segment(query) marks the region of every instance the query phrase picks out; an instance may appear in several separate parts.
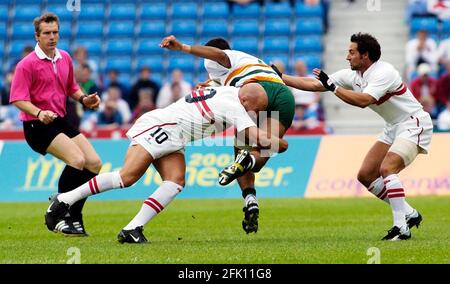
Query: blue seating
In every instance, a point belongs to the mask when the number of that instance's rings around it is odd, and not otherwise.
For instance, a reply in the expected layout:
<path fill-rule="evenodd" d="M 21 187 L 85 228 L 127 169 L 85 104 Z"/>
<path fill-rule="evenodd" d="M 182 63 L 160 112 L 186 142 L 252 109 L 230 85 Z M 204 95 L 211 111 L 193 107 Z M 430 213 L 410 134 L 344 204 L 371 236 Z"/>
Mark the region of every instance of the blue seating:
<path fill-rule="evenodd" d="M 146 19 L 155 20 L 159 19 L 163 20 L 166 19 L 167 11 L 166 13 L 167 6 L 166 2 L 158 2 L 156 3 L 146 3 L 142 5 L 141 15 L 141 19 L 145 20 Z"/>
<path fill-rule="evenodd" d="M 255 56 L 258 55 L 259 50 L 258 45 L 258 37 L 233 37 L 231 41 L 231 43 L 232 49 L 248 53 Z"/>
<path fill-rule="evenodd" d="M 442 23 L 442 30 L 441 28 L 442 33 L 447 34 L 450 32 L 450 20 L 443 20 Z"/>
<path fill-rule="evenodd" d="M 208 0 L 208 3 L 203 5 L 201 10 L 201 15 L 203 19 L 227 19 L 229 15 L 229 11 L 228 4 L 224 2 L 211 3 L 210 4 Z"/>
<path fill-rule="evenodd" d="M 289 2 L 285 1 L 286 2 L 280 2 L 276 3 L 272 2 L 265 3 L 265 7 L 264 16 L 266 19 L 271 18 L 281 18 L 288 19 L 291 17 L 292 13 L 292 9 Z"/>
<path fill-rule="evenodd" d="M 81 11 L 79 12 L 78 19 L 81 20 L 99 21 L 103 21 L 103 20 L 105 13 L 105 5 L 101 4 L 87 4 L 83 3 Z"/>
<path fill-rule="evenodd" d="M 297 2 L 295 5 L 295 12 L 296 16 L 301 17 L 323 17 L 324 13 L 322 5 L 308 5 L 301 3 Z"/>
<path fill-rule="evenodd" d="M 133 21 L 111 21 L 109 24 L 108 30 L 107 37 L 127 37 L 132 38 L 134 35 L 134 30 L 135 26 Z"/>
<path fill-rule="evenodd" d="M 81 46 L 85 47 L 90 57 L 93 56 L 97 56 L 101 55 L 102 51 L 102 40 L 100 39 L 89 39 L 91 40 L 86 40 L 77 42 L 74 44 L 76 48 L 77 47 Z"/>
<path fill-rule="evenodd" d="M 2 22 L 7 20 L 8 18 L 8 6 L 6 5 L 0 5 L 0 21 L 2 21 Z"/>
<path fill-rule="evenodd" d="M 298 20 L 296 23 L 295 30 L 295 34 L 300 35 L 312 35 L 317 34 L 315 35 L 320 35 L 324 33 L 324 29 L 323 22 L 321 18 L 310 18 L 312 19 L 308 19 Z"/>
<path fill-rule="evenodd" d="M 186 55 L 182 55 L 176 56 L 177 55 L 169 57 L 168 66 L 168 71 L 170 72 L 174 70 L 175 69 L 179 69 L 184 72 L 194 72 L 195 70 L 195 58 L 192 56 Z"/>
<path fill-rule="evenodd" d="M 322 68 L 322 63 L 321 54 L 310 54 L 302 55 L 304 54 L 300 54 L 294 57 L 295 61 L 299 59 L 300 59 L 305 62 L 305 63 L 308 67 L 309 70 L 311 70 L 315 68 Z"/>
<path fill-rule="evenodd" d="M 144 39 L 146 38 L 142 38 L 138 41 L 137 48 L 137 53 L 140 54 L 163 54 L 165 50 L 158 46 L 160 45 L 161 39 L 159 38 L 150 38 Z"/>
<path fill-rule="evenodd" d="M 164 60 L 162 56 L 156 55 L 157 56 L 152 55 L 154 56 L 139 56 L 137 59 L 137 69 L 136 71 L 140 70 L 141 67 L 146 66 L 150 67 L 152 71 L 158 72 L 162 72 L 164 68 Z"/>
<path fill-rule="evenodd" d="M 198 7 L 197 9 L 198 4 L 194 2 L 188 2 L 186 3 L 178 3 L 175 5 L 173 5 L 172 14 L 172 18 L 175 19 L 196 19 L 197 17 L 198 11 L 197 13 Z"/>
<path fill-rule="evenodd" d="M 119 71 L 119 73 L 130 73 L 132 68 L 132 64 L 131 57 L 121 56 L 119 57 L 107 57 L 106 59 L 105 70 L 115 69 Z"/>
<path fill-rule="evenodd" d="M 232 26 L 232 33 L 231 31 L 232 36 L 258 36 L 260 32 L 259 29 L 259 24 L 257 19 L 237 19 L 239 20 L 234 20 Z"/>
<path fill-rule="evenodd" d="M 67 39 L 61 39 L 58 41 L 57 48 L 65 51 L 70 53 L 70 41 Z"/>
<path fill-rule="evenodd" d="M 298 37 L 295 39 L 294 48 L 294 52 L 322 52 L 323 50 L 323 46 L 321 36 L 301 36 L 303 37 Z"/>
<path fill-rule="evenodd" d="M 289 38 L 287 37 L 265 37 L 263 41 L 263 52 L 266 53 L 270 52 L 285 53 L 287 54 L 289 51 Z"/>
<path fill-rule="evenodd" d="M 175 35 L 176 36 L 195 36 L 196 34 L 196 30 L 197 26 L 195 21 L 193 20 L 173 20 L 170 27 L 171 32 L 170 33 Z"/>
<path fill-rule="evenodd" d="M 158 37 L 162 37 L 166 35 L 166 25 L 164 21 L 160 20 L 155 20 L 157 21 L 142 21 L 139 28 L 139 32 L 138 33 L 139 37 L 149 37 L 153 36 Z"/>
<path fill-rule="evenodd" d="M 269 19 L 265 21 L 264 26 L 264 35 L 266 35 L 289 36 L 291 28 L 290 27 L 290 20 L 288 19 Z"/>
<path fill-rule="evenodd" d="M 235 4 L 232 7 L 232 15 L 235 17 L 248 18 L 246 19 L 253 18 L 258 18 L 260 15 L 260 5 L 257 3 L 253 3 L 245 5 Z"/>
<path fill-rule="evenodd" d="M 55 5 L 48 5 L 46 10 L 55 14 L 59 17 L 60 21 L 71 21 L 75 13 L 69 11 L 64 2 L 64 5 L 59 5 L 61 4 Z"/>
<path fill-rule="evenodd" d="M 228 24 L 226 20 L 220 19 L 214 20 L 210 19 L 212 20 L 204 20 L 202 23 L 202 27 L 201 36 L 217 37 L 221 37 L 225 38 L 228 37 Z"/>
<path fill-rule="evenodd" d="M 6 22 L 0 22 L 0 39 L 6 38 L 7 35 Z M 3 50 L 3 48 L 0 48 L 1 49 Z M 3 44 L 2 46 L 4 46 Z"/>
<path fill-rule="evenodd" d="M 12 27 L 12 38 L 15 39 L 33 39 L 34 37 L 35 29 L 32 23 L 28 22 L 14 22 L 14 23 Z"/>
<path fill-rule="evenodd" d="M 284 64 L 285 68 L 288 68 L 289 62 L 289 55 L 286 53 L 267 53 L 263 58 L 263 59 L 266 64 L 270 64 L 270 62 L 280 61 Z"/>
<path fill-rule="evenodd" d="M 14 11 L 14 20 L 31 22 L 34 18 L 40 16 L 41 14 L 41 10 L 39 5 L 25 4 L 21 5 L 16 5 Z"/>
<path fill-rule="evenodd" d="M 70 39 L 72 35 L 71 29 L 72 31 L 72 27 L 71 23 L 67 22 L 60 22 L 59 33 L 60 39 Z"/>
<path fill-rule="evenodd" d="M 29 39 L 25 40 L 13 40 L 10 47 L 9 56 L 11 58 L 19 58 L 25 46 L 29 46 L 34 47 L 36 43 L 35 43 L 33 39 Z"/>
<path fill-rule="evenodd" d="M 114 39 L 106 43 L 106 52 L 108 56 L 111 55 L 122 55 L 120 54 L 127 55 L 132 54 L 133 50 L 133 40 L 131 39 L 125 38 L 123 39 Z"/>
<path fill-rule="evenodd" d="M 90 21 L 86 22 L 80 22 L 79 20 L 77 28 L 77 33 L 76 37 L 81 37 L 90 38 L 101 39 L 103 35 L 103 23 L 99 21 L 91 22 Z"/>
<path fill-rule="evenodd" d="M 429 32 L 430 33 L 437 33 L 438 31 L 438 22 L 436 18 L 428 17 L 416 17 L 412 19 L 410 28 L 411 28 L 410 32 L 412 33 L 410 34 L 414 34 L 419 30 L 425 30 Z"/>
<path fill-rule="evenodd" d="M 114 3 L 114 5 L 110 5 L 110 10 L 109 19 L 112 20 L 134 20 L 136 16 L 136 6 L 134 3 L 130 3 L 120 4 Z"/>

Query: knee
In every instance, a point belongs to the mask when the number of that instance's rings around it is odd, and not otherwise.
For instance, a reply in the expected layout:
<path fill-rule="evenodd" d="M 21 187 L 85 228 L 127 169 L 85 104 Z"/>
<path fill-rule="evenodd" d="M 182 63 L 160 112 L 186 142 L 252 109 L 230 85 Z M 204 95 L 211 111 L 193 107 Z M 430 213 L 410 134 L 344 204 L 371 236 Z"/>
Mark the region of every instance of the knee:
<path fill-rule="evenodd" d="M 363 171 L 359 171 L 357 177 L 358 181 L 366 187 L 369 187 L 370 185 L 378 176 L 376 177 L 374 177 Z"/>
<path fill-rule="evenodd" d="M 101 159 L 97 157 L 93 159 L 91 159 L 85 163 L 85 168 L 86 168 L 92 172 L 97 173 L 99 173 L 102 167 L 102 161 L 100 160 Z"/>
<path fill-rule="evenodd" d="M 72 167 L 77 169 L 82 170 L 85 166 L 86 161 L 83 155 L 78 155 L 71 157 L 67 160 L 67 164 Z"/>
<path fill-rule="evenodd" d="M 169 179 L 165 179 L 167 180 L 177 184 L 178 185 L 184 188 L 185 186 L 185 177 L 183 176 L 174 176 L 176 177 L 172 177 Z"/>
<path fill-rule="evenodd" d="M 396 173 L 394 169 L 389 165 L 385 164 L 382 164 L 380 168 L 380 172 L 383 178 L 385 178 L 390 175 Z"/>

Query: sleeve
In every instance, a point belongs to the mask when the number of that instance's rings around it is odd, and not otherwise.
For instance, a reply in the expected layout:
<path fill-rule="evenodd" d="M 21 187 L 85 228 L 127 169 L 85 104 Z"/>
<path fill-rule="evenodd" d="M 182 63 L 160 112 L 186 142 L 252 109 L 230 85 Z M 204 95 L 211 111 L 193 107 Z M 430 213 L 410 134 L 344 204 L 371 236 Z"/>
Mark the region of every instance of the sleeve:
<path fill-rule="evenodd" d="M 392 86 L 395 82 L 396 74 L 394 74 L 393 70 L 383 70 L 383 72 L 377 72 L 373 77 L 368 83 L 368 84 L 365 89 L 364 87 L 363 93 L 369 94 L 377 100 L 378 100 L 382 97 L 390 90 Z"/>
<path fill-rule="evenodd" d="M 30 90 L 32 83 L 32 79 L 31 66 L 27 66 L 26 64 L 19 63 L 16 68 L 14 74 L 11 85 L 10 99 L 10 103 L 18 101 L 31 101 L 30 94 Z M 29 65 L 32 63 L 27 64 Z"/>
<path fill-rule="evenodd" d="M 231 109 L 233 109 L 233 118 L 232 116 L 233 121 L 231 122 L 236 128 L 237 132 L 240 132 L 247 128 L 252 127 L 256 127 L 255 123 L 250 117 L 242 105 L 241 105 L 239 101 L 237 104 L 238 105 Z"/>
<path fill-rule="evenodd" d="M 227 68 L 214 61 L 205 58 L 204 62 L 204 66 L 211 78 L 212 79 L 217 79 L 221 77 L 225 74 L 229 72 L 230 69 Z M 233 55 L 235 51 L 229 50 L 223 50 L 227 55 L 229 58 L 232 67 L 235 66 L 236 62 L 236 56 Z"/>
<path fill-rule="evenodd" d="M 77 82 L 76 81 L 74 74 L 74 71 L 72 59 L 67 54 L 69 69 L 68 81 L 67 86 L 67 95 L 71 95 L 78 91 L 80 88 Z"/>
<path fill-rule="evenodd" d="M 351 78 L 353 78 L 352 73 L 353 71 L 349 69 L 343 69 L 341 70 L 336 72 L 329 76 L 332 81 L 337 85 L 346 89 L 353 89 Z"/>

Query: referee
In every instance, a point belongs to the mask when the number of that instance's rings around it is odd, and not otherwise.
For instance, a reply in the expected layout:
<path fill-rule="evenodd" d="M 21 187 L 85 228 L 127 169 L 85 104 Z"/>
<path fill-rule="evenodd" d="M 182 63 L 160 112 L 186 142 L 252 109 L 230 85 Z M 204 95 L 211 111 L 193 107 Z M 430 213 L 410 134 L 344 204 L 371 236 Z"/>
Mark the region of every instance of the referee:
<path fill-rule="evenodd" d="M 59 19 L 54 13 L 46 13 L 34 19 L 36 45 L 33 51 L 19 62 L 15 70 L 11 88 L 10 102 L 21 110 L 20 118 L 23 122 L 24 133 L 26 141 L 33 150 L 43 155 L 50 154 L 66 163 L 58 184 L 58 192 L 67 192 L 86 182 L 99 173 L 102 165 L 99 156 L 83 134 L 70 126 L 66 117 L 66 99 L 68 95 L 88 108 L 96 109 L 100 102 L 99 96 L 95 93 L 88 95 L 84 94 L 75 80 L 72 59 L 68 53 L 56 48 L 59 38 Z M 72 236 L 87 236 L 83 223 L 82 214 L 82 209 L 86 199 L 82 199 L 71 207 L 70 213 L 56 227 L 53 231 Z"/>

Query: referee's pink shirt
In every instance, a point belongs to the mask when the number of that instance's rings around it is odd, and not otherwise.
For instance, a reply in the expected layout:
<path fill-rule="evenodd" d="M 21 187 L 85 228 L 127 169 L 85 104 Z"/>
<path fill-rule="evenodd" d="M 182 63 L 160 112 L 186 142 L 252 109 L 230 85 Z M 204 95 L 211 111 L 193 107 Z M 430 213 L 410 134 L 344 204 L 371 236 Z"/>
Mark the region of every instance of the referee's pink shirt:
<path fill-rule="evenodd" d="M 65 51 L 56 49 L 56 55 L 54 59 L 47 57 L 37 43 L 35 50 L 28 55 L 19 62 L 16 67 L 11 86 L 10 103 L 18 101 L 29 101 L 42 110 L 50 110 L 56 113 L 61 117 L 64 117 L 66 113 L 66 97 L 74 93 L 80 89 L 74 77 L 73 64 L 70 55 Z M 38 118 L 34 116 L 21 112 L 19 118 L 23 121 L 37 120 Z"/>

